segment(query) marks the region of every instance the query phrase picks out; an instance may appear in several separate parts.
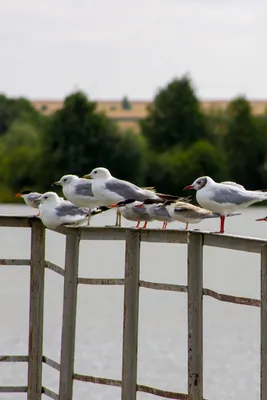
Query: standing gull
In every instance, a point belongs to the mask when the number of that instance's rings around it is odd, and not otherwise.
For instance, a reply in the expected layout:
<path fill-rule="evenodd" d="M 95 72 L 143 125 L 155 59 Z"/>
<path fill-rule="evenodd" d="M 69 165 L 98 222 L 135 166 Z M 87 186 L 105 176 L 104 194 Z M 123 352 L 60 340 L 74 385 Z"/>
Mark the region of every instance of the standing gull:
<path fill-rule="evenodd" d="M 166 229 L 168 223 L 169 223 L 174 221 L 172 217 L 170 215 L 166 207 L 165 206 L 164 200 L 148 199 L 146 199 L 141 205 L 137 206 L 138 208 L 144 206 L 148 215 L 154 220 L 163 222 L 161 230 L 162 229 Z"/>
<path fill-rule="evenodd" d="M 96 198 L 93 193 L 92 188 L 92 181 L 87 179 L 81 178 L 75 175 L 63 175 L 59 181 L 53 183 L 52 186 L 57 185 L 62 187 L 63 193 L 67 200 L 68 200 L 76 206 L 79 207 L 88 207 L 89 211 L 88 226 L 90 223 L 90 214 L 92 209 L 102 204 Z"/>
<path fill-rule="evenodd" d="M 260 191 L 250 191 L 245 189 L 240 185 L 233 182 L 218 183 L 208 176 L 197 178 L 191 185 L 185 187 L 184 190 L 194 189 L 197 191 L 196 198 L 199 204 L 206 209 L 219 213 L 221 222 L 220 225 L 220 231 L 216 233 L 224 233 L 225 218 L 227 214 L 247 207 L 253 204 L 267 199 L 267 193 Z"/>
<path fill-rule="evenodd" d="M 117 207 L 120 211 L 121 215 L 126 219 L 132 221 L 136 221 L 137 223 L 136 228 L 138 228 L 140 224 L 141 221 L 144 221 L 144 225 L 143 228 L 147 228 L 147 222 L 149 222 L 153 220 L 149 214 L 148 214 L 145 206 L 139 201 L 137 201 L 133 199 L 127 199 L 127 200 L 119 202 L 116 204 L 112 204 L 112 207 Z"/>
<path fill-rule="evenodd" d="M 69 224 L 78 226 L 87 223 L 89 214 L 88 208 L 77 207 L 70 202 L 66 200 L 61 200 L 56 193 L 52 192 L 47 192 L 39 197 L 40 202 L 39 207 L 40 213 L 40 217 L 43 223 L 47 228 L 51 229 L 55 229 L 59 226 Z M 100 213 L 103 210 L 99 210 Z"/>
<path fill-rule="evenodd" d="M 158 199 L 160 198 L 156 193 L 151 190 L 141 188 L 130 182 L 118 179 L 112 176 L 108 169 L 101 167 L 99 167 L 92 170 L 90 174 L 84 175 L 84 178 L 92 179 L 92 190 L 96 198 L 100 201 L 102 205 L 106 205 L 106 206 L 130 199 L 139 201 L 143 201 L 148 198 L 153 198 Z"/>
<path fill-rule="evenodd" d="M 41 194 L 42 193 L 34 192 L 33 192 L 29 190 L 25 190 L 20 193 L 18 193 L 14 196 L 19 197 L 21 197 L 29 207 L 36 208 L 38 209 L 39 203 L 38 199 L 40 198 Z M 35 216 L 39 216 L 39 211 L 38 214 Z"/>

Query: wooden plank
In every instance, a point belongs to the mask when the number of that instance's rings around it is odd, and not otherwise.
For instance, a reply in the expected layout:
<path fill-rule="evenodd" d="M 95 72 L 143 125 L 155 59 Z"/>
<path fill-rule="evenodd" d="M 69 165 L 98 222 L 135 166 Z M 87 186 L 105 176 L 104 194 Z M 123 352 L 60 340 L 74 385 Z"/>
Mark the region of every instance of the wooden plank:
<path fill-rule="evenodd" d="M 261 381 L 260 385 L 261 389 L 261 400 L 267 400 L 267 245 L 262 247 L 261 254 Z"/>
<path fill-rule="evenodd" d="M 31 245 L 31 256 L 30 279 L 30 301 L 29 324 L 29 352 L 28 375 L 28 400 L 41 400 L 42 390 L 42 358 L 43 336 L 43 322 L 44 300 L 44 288 L 45 276 L 44 278 L 45 264 L 44 260 L 45 254 L 45 229 L 42 223 L 39 219 L 33 219 L 32 222 Z"/>
<path fill-rule="evenodd" d="M 0 227 L 31 227 L 31 221 L 35 220 L 39 220 L 40 221 L 38 218 L 34 217 L 22 216 L 4 215 L 0 215 Z"/>
<path fill-rule="evenodd" d="M 124 285 L 124 279 L 120 278 L 87 278 L 79 277 L 78 280 L 78 284 L 97 285 Z"/>
<path fill-rule="evenodd" d="M 59 400 L 72 400 L 73 384 L 73 374 L 74 362 L 75 342 L 76 320 L 77 296 L 78 261 L 79 259 L 79 241 L 78 230 L 76 235 L 67 235 L 66 240 L 65 267 L 64 290 L 63 319 L 62 329 L 60 373 L 59 396 Z"/>
<path fill-rule="evenodd" d="M 180 229 L 173 230 L 167 229 L 169 230 L 153 229 L 140 229 L 141 237 L 141 241 L 143 242 L 158 243 L 175 243 L 186 244 L 187 242 L 187 238 L 188 232 L 184 230 L 178 230 Z"/>
<path fill-rule="evenodd" d="M 0 362 L 28 362 L 29 358 L 28 356 L 24 356 L 20 355 L 19 356 L 13 355 L 0 355 Z"/>
<path fill-rule="evenodd" d="M 139 286 L 140 264 L 140 232 L 137 230 L 127 230 L 126 235 L 125 262 L 125 275 L 124 298 L 124 313 L 123 332 L 122 377 L 122 392 L 121 396 L 122 400 L 136 400 L 137 368 L 138 333 L 139 300 Z"/>
<path fill-rule="evenodd" d="M 45 265 L 46 268 L 51 270 L 57 273 L 62 276 L 66 275 L 65 274 L 65 270 L 61 267 L 60 267 L 57 265 L 49 261 L 47 261 L 46 260 Z"/>
<path fill-rule="evenodd" d="M 28 389 L 28 387 L 26 386 L 0 386 L 0 393 L 27 393 Z"/>
<path fill-rule="evenodd" d="M 266 239 L 258 239 L 247 237 L 238 236 L 232 235 L 225 235 L 208 233 L 204 233 L 204 245 L 227 249 L 255 253 L 260 253 L 263 245 L 267 243 Z"/>
<path fill-rule="evenodd" d="M 46 396 L 55 400 L 59 400 L 59 395 L 51 390 L 45 387 L 43 387 L 43 394 L 47 395 Z"/>
<path fill-rule="evenodd" d="M 52 359 L 45 356 L 43 356 L 43 362 L 47 365 L 59 371 L 60 371 L 60 364 Z"/>
<path fill-rule="evenodd" d="M 2 266 L 6 266 L 10 265 L 10 266 L 14 265 L 19 266 L 29 266 L 30 264 L 30 259 L 0 259 L 0 265 Z"/>
<path fill-rule="evenodd" d="M 203 400 L 203 295 L 202 291 L 203 285 L 203 235 L 199 233 L 190 232 L 188 240 L 188 311 L 188 392 L 190 400 Z"/>

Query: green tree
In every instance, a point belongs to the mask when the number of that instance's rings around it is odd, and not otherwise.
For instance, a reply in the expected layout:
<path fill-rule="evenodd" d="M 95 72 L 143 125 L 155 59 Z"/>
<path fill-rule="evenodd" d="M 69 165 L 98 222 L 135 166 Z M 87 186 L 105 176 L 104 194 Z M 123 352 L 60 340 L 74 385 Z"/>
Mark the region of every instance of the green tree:
<path fill-rule="evenodd" d="M 4 192 L 3 187 L 13 193 L 24 188 L 30 188 L 37 189 L 37 170 L 41 152 L 40 135 L 34 126 L 27 122 L 28 121 L 18 120 L 11 125 L 9 130 L 0 139 L 0 173 L 1 179 L 0 181 L 1 193 Z"/>
<path fill-rule="evenodd" d="M 81 176 L 89 172 L 92 168 L 100 166 L 106 167 L 112 171 L 118 169 L 118 164 L 123 169 L 120 157 L 119 150 L 121 147 L 121 152 L 125 153 L 125 147 L 129 146 L 126 139 L 123 139 L 116 125 L 103 114 L 96 111 L 96 104 L 89 101 L 87 97 L 81 92 L 77 92 L 67 97 L 64 103 L 64 107 L 52 116 L 48 129 L 43 139 L 45 147 L 43 161 L 42 176 L 43 184 L 48 186 L 56 179 L 67 173 L 77 174 Z M 127 159 L 126 153 L 124 158 Z M 129 144 L 131 140 L 129 137 Z"/>
<path fill-rule="evenodd" d="M 266 154 L 267 136 L 267 132 L 262 130 L 262 124 L 256 119 L 258 118 L 252 116 L 250 105 L 248 101 L 243 97 L 238 97 L 229 104 L 228 110 L 228 114 L 230 118 L 228 127 L 228 131 L 225 137 L 225 148 L 227 155 L 229 170 L 229 174 L 231 179 L 242 184 L 251 189 L 257 189 L 263 185 L 262 176 L 262 170 Z"/>
<path fill-rule="evenodd" d="M 40 114 L 32 105 L 27 99 L 23 98 L 14 99 L 6 97 L 5 95 L 0 95 L 0 135 L 7 132 L 12 123 L 18 119 L 28 120 L 32 124 L 39 126 L 44 123 L 45 117 Z"/>
<path fill-rule="evenodd" d="M 193 88 L 190 80 L 186 75 L 180 79 L 176 79 L 171 82 L 164 88 L 160 89 L 154 100 L 153 104 L 148 108 L 148 115 L 141 123 L 141 130 L 143 134 L 147 139 L 149 144 L 154 151 L 165 151 L 174 146 L 181 145 L 186 147 L 200 139 L 207 139 L 209 135 L 206 118 L 200 109 L 200 105 Z"/>
<path fill-rule="evenodd" d="M 186 150 L 184 150 L 178 147 L 174 147 L 170 150 L 158 155 L 154 153 L 150 155 L 149 164 L 149 169 L 147 173 L 147 180 L 146 185 L 155 185 L 158 191 L 178 195 L 188 195 L 188 193 L 183 193 L 182 191 L 185 186 L 191 184 L 198 176 L 209 175 L 214 179 L 219 181 L 226 180 L 227 176 L 225 157 L 223 152 L 212 144 L 205 140 L 200 140 L 196 142 Z"/>

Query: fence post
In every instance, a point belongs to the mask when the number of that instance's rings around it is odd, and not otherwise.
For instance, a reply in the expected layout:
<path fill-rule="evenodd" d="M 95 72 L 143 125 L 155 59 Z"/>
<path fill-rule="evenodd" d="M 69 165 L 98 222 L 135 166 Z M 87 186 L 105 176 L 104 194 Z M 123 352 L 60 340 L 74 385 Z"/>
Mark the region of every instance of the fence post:
<path fill-rule="evenodd" d="M 30 295 L 29 318 L 29 347 L 28 351 L 29 355 L 28 368 L 28 391 L 27 400 L 41 400 L 42 392 L 42 361 L 43 339 L 43 317 L 44 305 L 45 257 L 45 229 L 42 223 L 39 219 L 33 219 L 31 222 L 31 251 L 30 274 Z"/>
<path fill-rule="evenodd" d="M 267 245 L 263 245 L 261 252 L 261 381 L 260 385 L 261 389 L 261 400 L 267 400 Z"/>
<path fill-rule="evenodd" d="M 124 302 L 123 340 L 122 378 L 122 389 L 121 396 L 122 400 L 136 400 L 137 371 L 137 361 L 138 339 L 138 325 L 139 303 L 139 285 L 140 263 L 140 232 L 136 230 L 126 230 L 126 237 L 125 262 Z"/>
<path fill-rule="evenodd" d="M 190 400 L 203 400 L 203 235 L 200 233 L 190 232 L 188 235 L 188 311 L 188 392 Z"/>
<path fill-rule="evenodd" d="M 59 400 L 72 400 L 73 392 L 73 372 L 74 366 L 75 344 L 76 319 L 77 297 L 77 284 L 78 272 L 79 250 L 79 238 L 78 233 L 76 234 L 66 236 L 65 266 L 64 287 L 63 319 L 62 326 L 61 351 L 60 376 L 59 391 Z"/>

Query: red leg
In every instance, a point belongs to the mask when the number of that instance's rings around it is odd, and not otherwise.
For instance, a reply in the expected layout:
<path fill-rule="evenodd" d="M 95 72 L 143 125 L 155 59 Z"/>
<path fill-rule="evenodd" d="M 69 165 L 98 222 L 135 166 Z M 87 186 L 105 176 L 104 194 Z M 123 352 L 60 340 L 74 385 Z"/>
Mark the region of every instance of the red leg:
<path fill-rule="evenodd" d="M 136 228 L 139 228 L 140 222 L 139 220 L 136 226 Z"/>
<path fill-rule="evenodd" d="M 146 221 L 143 226 L 142 228 L 145 229 L 147 227 L 147 223 L 149 222 Z"/>
<path fill-rule="evenodd" d="M 186 230 L 188 230 L 188 223 L 186 223 L 185 231 Z"/>
<path fill-rule="evenodd" d="M 220 230 L 219 232 L 215 232 L 215 233 L 219 233 L 223 234 L 224 232 L 225 216 L 226 215 L 221 215 L 220 218 Z"/>
<path fill-rule="evenodd" d="M 40 216 L 40 210 L 35 216 L 37 217 Z"/>
<path fill-rule="evenodd" d="M 162 228 L 160 229 L 166 229 L 167 225 L 167 222 L 163 222 Z"/>

